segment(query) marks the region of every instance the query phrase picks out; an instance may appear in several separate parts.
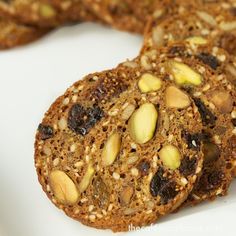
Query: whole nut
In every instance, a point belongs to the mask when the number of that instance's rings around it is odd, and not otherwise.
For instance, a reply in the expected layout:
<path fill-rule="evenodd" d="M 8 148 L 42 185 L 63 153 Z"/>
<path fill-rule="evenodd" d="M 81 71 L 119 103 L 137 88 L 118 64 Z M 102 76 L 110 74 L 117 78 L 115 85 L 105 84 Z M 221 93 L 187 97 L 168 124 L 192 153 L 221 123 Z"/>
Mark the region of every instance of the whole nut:
<path fill-rule="evenodd" d="M 122 205 L 126 205 L 129 204 L 130 201 L 134 193 L 134 191 L 133 187 L 129 186 L 128 186 L 124 188 L 120 194 L 120 200 Z"/>
<path fill-rule="evenodd" d="M 213 93 L 211 100 L 216 107 L 219 111 L 219 112 L 225 114 L 223 113 L 228 113 L 232 111 L 233 107 L 233 103 L 231 95 L 228 92 L 224 91 L 218 91 Z"/>
<path fill-rule="evenodd" d="M 174 78 L 176 83 L 180 85 L 190 85 L 199 86 L 202 82 L 202 76 L 198 73 L 192 69 L 187 65 L 183 63 L 175 61 L 176 60 L 172 60 L 166 63 L 166 69 L 172 74 Z"/>
<path fill-rule="evenodd" d="M 175 146 L 171 145 L 166 145 L 160 150 L 159 155 L 159 156 L 162 161 L 164 165 L 165 166 L 170 169 L 174 170 L 178 168 L 180 166 L 181 162 L 181 155 L 179 151 Z"/>
<path fill-rule="evenodd" d="M 104 146 L 102 153 L 102 161 L 104 166 L 108 166 L 113 164 L 113 163 L 117 157 L 120 151 L 121 143 L 121 139 L 120 134 L 116 132 L 117 133 L 113 133 L 107 140 Z"/>
<path fill-rule="evenodd" d="M 190 43 L 192 45 L 203 45 L 207 44 L 208 41 L 204 38 L 199 36 L 193 36 L 186 39 L 186 41 Z"/>
<path fill-rule="evenodd" d="M 56 171 L 52 171 L 49 176 L 49 183 L 51 187 L 52 191 L 55 196 L 55 197 L 60 203 L 67 204 L 74 204 L 77 202 L 79 197 L 79 193 L 74 182 L 72 180 L 67 174 L 62 171 L 58 170 L 54 170 Z"/>
<path fill-rule="evenodd" d="M 79 185 L 79 189 L 80 193 L 83 193 L 88 187 L 91 181 L 95 171 L 91 163 L 89 163 L 88 167 L 85 174 L 82 179 Z"/>
<path fill-rule="evenodd" d="M 188 95 L 179 89 L 173 86 L 169 86 L 166 90 L 165 98 L 166 104 L 167 107 L 172 108 L 184 108 L 188 107 L 191 103 L 190 99 L 189 99 Z"/>
<path fill-rule="evenodd" d="M 154 92 L 155 91 L 159 90 L 161 87 L 162 82 L 161 81 L 159 78 L 151 74 L 147 73 L 144 73 L 139 80 L 138 85 L 139 88 L 142 93 Z"/>
<path fill-rule="evenodd" d="M 156 129 L 158 117 L 158 113 L 155 107 L 152 103 L 146 103 L 142 105 L 134 112 L 129 120 L 128 124 L 128 128 L 131 138 L 136 142 L 140 144 L 143 144 L 151 140 L 154 135 Z"/>

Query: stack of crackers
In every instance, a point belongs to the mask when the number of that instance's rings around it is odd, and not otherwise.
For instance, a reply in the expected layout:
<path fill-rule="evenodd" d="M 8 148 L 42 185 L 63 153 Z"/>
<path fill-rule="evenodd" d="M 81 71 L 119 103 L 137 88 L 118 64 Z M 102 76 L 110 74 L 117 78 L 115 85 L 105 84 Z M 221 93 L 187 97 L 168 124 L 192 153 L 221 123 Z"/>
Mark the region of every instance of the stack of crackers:
<path fill-rule="evenodd" d="M 110 229 L 116 232 L 129 230 L 133 227 L 143 227 L 156 222 L 162 217 L 172 212 L 226 195 L 233 179 L 236 174 L 236 0 L 221 1 L 199 0 L 192 1 L 176 0 L 131 1 L 81 0 L 47 1 L 13 0 L 0 2 L 0 48 L 8 48 L 27 43 L 40 37 L 56 27 L 75 22 L 93 21 L 109 25 L 121 30 L 143 34 L 144 40 L 140 54 L 135 58 L 119 64 L 116 68 L 97 73 L 90 74 L 74 84 L 50 106 L 37 130 L 35 145 L 35 164 L 40 184 L 50 200 L 69 216 L 89 226 L 104 229 Z"/>

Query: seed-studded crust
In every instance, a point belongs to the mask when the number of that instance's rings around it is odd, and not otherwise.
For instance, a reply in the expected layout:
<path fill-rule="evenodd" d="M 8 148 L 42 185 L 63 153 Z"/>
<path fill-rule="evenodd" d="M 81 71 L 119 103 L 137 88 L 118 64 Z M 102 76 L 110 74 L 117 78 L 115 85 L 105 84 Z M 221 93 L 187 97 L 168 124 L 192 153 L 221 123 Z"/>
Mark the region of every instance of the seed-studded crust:
<path fill-rule="evenodd" d="M 230 54 L 236 55 L 236 44 L 234 43 L 236 40 L 236 27 L 235 2 L 231 1 L 224 2 L 211 2 L 203 5 L 204 1 L 196 1 L 198 7 L 193 8 L 194 4 L 190 8 L 185 1 L 179 7 L 176 14 L 172 15 L 172 17 L 167 17 L 161 21 L 153 18 L 149 24 L 146 34 L 143 47 L 142 52 L 153 49 L 157 49 L 162 46 L 170 43 L 176 41 L 184 40 L 189 42 L 193 47 L 199 45 L 197 44 L 204 45 L 211 44 L 215 51 L 219 48 L 223 48 Z M 231 58 L 223 62 L 228 79 L 231 80 L 233 87 L 235 87 L 236 72 L 234 62 L 235 64 L 235 59 L 232 55 Z M 232 114 L 232 119 L 235 119 L 234 110 Z M 219 60 L 224 60 L 224 57 L 223 53 L 222 56 Z M 232 174 L 235 176 L 236 169 Z M 180 30 L 182 34 L 179 34 Z"/>
<path fill-rule="evenodd" d="M 54 27 L 66 23 L 76 21 L 74 22 L 83 21 L 96 21 L 97 18 L 87 10 L 80 0 L 63 1 L 55 0 L 50 1 L 44 0 L 36 0 L 38 1 L 32 0 L 13 0 L 11 1 L 0 1 L 0 15 L 9 19 L 22 23 L 35 26 L 44 27 Z"/>
<path fill-rule="evenodd" d="M 102 0 L 98 1 L 90 0 L 82 0 L 85 6 L 89 9 L 100 19 L 104 22 L 111 26 L 121 30 L 143 34 L 145 26 L 145 21 L 143 20 L 137 19 L 132 10 L 130 6 L 126 0 L 122 1 L 117 0 L 119 1 Z"/>
<path fill-rule="evenodd" d="M 233 4 L 226 9 L 222 9 L 224 5 L 217 4 L 218 8 L 216 6 L 213 10 L 210 6 L 207 12 L 205 8 L 189 8 L 182 6 L 176 8 L 180 10 L 175 10 L 175 13 L 168 17 L 168 13 L 163 20 L 152 18 L 148 25 L 146 34 L 145 35 L 144 46 L 143 50 L 146 50 L 148 48 L 157 48 L 166 45 L 171 42 L 185 40 L 193 41 L 192 37 L 200 37 L 216 46 L 223 48 L 230 53 L 236 55 L 236 46 L 234 42 L 236 41 L 236 17 L 233 9 L 236 9 Z M 201 44 L 205 44 L 201 39 L 201 42 L 195 42 Z M 219 12 L 221 12 L 220 17 Z M 181 34 L 178 33 L 181 31 Z"/>
<path fill-rule="evenodd" d="M 33 27 L 21 25 L 15 23 L 11 21 L 4 20 L 0 18 L 0 49 L 6 49 L 18 46 L 29 43 L 36 40 L 45 34 L 50 30 L 48 29 L 37 29 Z"/>
<path fill-rule="evenodd" d="M 170 79 L 184 87 L 193 98 L 201 114 L 205 135 L 202 139 L 204 143 L 204 163 L 203 174 L 190 197 L 188 199 L 188 204 L 195 204 L 206 199 L 213 199 L 217 196 L 225 195 L 235 171 L 235 149 L 236 135 L 235 120 L 236 102 L 235 75 L 235 69 L 234 65 L 235 61 L 235 57 L 229 55 L 225 50 L 207 45 L 194 45 L 191 43 L 175 43 L 171 44 L 165 48 L 157 50 L 153 49 L 144 51 L 141 59 L 144 67 L 149 68 L 155 66 L 160 57 L 162 58 L 169 59 L 170 63 L 166 65 L 165 71 Z M 197 75 L 192 74 L 183 64 L 196 71 L 201 77 L 202 82 L 191 86 L 186 86 L 187 78 L 193 76 L 197 79 Z M 186 139 L 191 141 L 191 137 L 184 135 Z"/>
<path fill-rule="evenodd" d="M 148 225 L 155 222 L 162 216 L 176 209 L 188 196 L 200 174 L 203 160 L 203 155 L 200 142 L 196 141 L 194 149 L 188 148 L 188 142 L 183 137 L 183 132 L 189 135 L 200 135 L 202 130 L 201 118 L 197 108 L 191 97 L 168 81 L 162 71 L 163 65 L 162 61 L 155 69 L 146 69 L 139 65 L 139 59 L 135 62 L 125 62 L 116 69 L 89 75 L 69 88 L 65 94 L 57 99 L 47 112 L 37 132 L 35 146 L 35 163 L 40 183 L 47 195 L 57 207 L 64 210 L 67 215 L 87 225 L 98 228 L 109 228 L 115 231 L 129 231 L 129 225 L 138 226 Z M 181 95 L 181 105 L 173 103 L 173 90 L 178 90 Z M 148 139 L 143 140 L 142 126 L 146 124 L 145 135 Z M 148 88 L 156 91 L 149 92 L 145 90 L 147 84 L 149 84 Z"/>

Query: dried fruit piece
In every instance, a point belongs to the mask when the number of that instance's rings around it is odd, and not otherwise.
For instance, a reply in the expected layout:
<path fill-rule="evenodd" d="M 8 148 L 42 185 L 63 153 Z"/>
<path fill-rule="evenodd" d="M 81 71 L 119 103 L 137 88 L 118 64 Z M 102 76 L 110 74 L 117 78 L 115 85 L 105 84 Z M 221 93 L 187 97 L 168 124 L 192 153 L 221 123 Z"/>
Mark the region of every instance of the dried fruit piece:
<path fill-rule="evenodd" d="M 119 133 L 115 132 L 109 137 L 104 146 L 102 153 L 102 161 L 104 166 L 108 166 L 113 164 L 113 163 L 117 157 L 120 151 L 121 143 L 121 137 Z"/>
<path fill-rule="evenodd" d="M 188 107 L 191 103 L 190 99 L 189 99 L 188 95 L 179 89 L 173 86 L 171 86 L 166 89 L 165 99 L 167 108 L 168 107 L 173 108 L 179 108 L 179 109 Z"/>
<path fill-rule="evenodd" d="M 236 36 L 233 34 L 227 32 L 227 33 L 224 32 L 221 36 L 219 40 L 219 43 L 220 47 L 224 49 L 228 52 L 234 54 L 236 53 L 236 46 L 235 42 L 236 40 Z"/>
<path fill-rule="evenodd" d="M 95 171 L 91 163 L 89 163 L 88 167 L 85 174 L 82 179 L 79 185 L 79 189 L 80 193 L 83 193 L 88 187 L 91 181 Z"/>
<path fill-rule="evenodd" d="M 211 142 L 204 142 L 203 148 L 204 158 L 204 162 L 206 163 L 210 163 L 214 162 L 218 160 L 220 156 L 220 151 L 219 147 L 215 144 Z"/>
<path fill-rule="evenodd" d="M 165 167 L 169 168 L 173 170 L 177 169 L 180 166 L 181 162 L 181 155 L 179 151 L 175 146 L 171 145 L 166 145 L 160 150 L 159 155 L 159 156 L 163 163 Z"/>
<path fill-rule="evenodd" d="M 54 195 L 59 202 L 65 204 L 74 204 L 78 201 L 79 195 L 79 193 L 76 187 L 76 186 L 72 180 L 67 174 L 62 171 L 58 170 L 54 170 L 56 171 L 52 171 L 49 176 L 49 182 Z"/>
<path fill-rule="evenodd" d="M 161 87 L 162 82 L 161 82 L 160 78 L 157 77 L 151 74 L 147 73 L 146 73 L 142 75 L 138 82 L 138 86 L 141 92 L 144 93 L 153 92 L 159 90 Z"/>
<path fill-rule="evenodd" d="M 41 139 L 44 140 L 48 139 L 52 137 L 53 137 L 53 129 L 52 127 L 47 125 L 39 124 L 38 129 L 39 132 L 41 136 Z"/>
<path fill-rule="evenodd" d="M 204 45 L 208 43 L 207 39 L 204 38 L 199 36 L 193 36 L 186 39 L 187 43 L 188 42 L 192 45 Z"/>
<path fill-rule="evenodd" d="M 150 168 L 150 163 L 146 160 L 142 160 L 138 165 L 138 169 L 141 175 L 141 176 L 145 176 L 149 174 L 148 173 Z"/>
<path fill-rule="evenodd" d="M 217 58 L 214 56 L 210 54 L 206 53 L 205 54 L 204 52 L 199 54 L 198 53 L 197 58 L 200 60 L 205 64 L 206 64 L 212 68 L 212 69 L 216 70 L 217 68 L 220 64 Z"/>
<path fill-rule="evenodd" d="M 91 100 L 96 100 L 96 102 L 99 102 L 103 100 L 108 100 L 114 97 L 115 97 L 119 96 L 122 92 L 126 90 L 128 86 L 127 85 L 122 79 L 118 77 L 114 78 L 108 78 L 104 77 L 106 78 L 99 78 L 98 82 L 89 95 Z"/>
<path fill-rule="evenodd" d="M 141 105 L 132 115 L 129 121 L 128 126 L 129 132 L 131 137 L 134 141 L 138 143 L 143 144 L 151 140 L 155 132 L 157 123 L 158 115 L 158 113 L 155 107 L 152 103 L 146 103 L 142 105 Z"/>
<path fill-rule="evenodd" d="M 134 193 L 134 190 L 132 186 L 126 186 L 128 187 L 124 187 L 124 188 L 120 194 L 120 200 L 122 205 L 126 205 L 129 204 L 130 201 Z"/>
<path fill-rule="evenodd" d="M 188 147 L 188 148 L 198 150 L 200 149 L 201 143 L 204 138 L 204 135 L 200 133 L 197 133 L 193 134 L 186 132 L 188 131 L 183 131 L 182 134 L 183 138 L 186 140 Z"/>
<path fill-rule="evenodd" d="M 190 175 L 193 175 L 194 174 L 196 170 L 197 162 L 196 157 L 192 157 L 191 159 L 188 157 L 186 156 L 182 159 L 181 164 L 179 168 L 180 173 L 182 174 L 186 177 Z"/>
<path fill-rule="evenodd" d="M 76 104 L 72 106 L 69 112 L 68 121 L 68 127 L 72 130 L 78 134 L 82 135 L 86 135 L 95 124 L 103 117 L 104 113 L 101 108 L 95 105 L 95 106 L 88 108 L 87 109 L 80 105 L 80 104 Z"/>
<path fill-rule="evenodd" d="M 220 185 L 221 184 L 223 179 L 226 176 L 221 171 L 217 170 L 213 170 L 209 172 L 203 172 L 203 173 L 199 181 L 199 183 L 198 190 L 202 192 L 207 192 L 211 190 L 217 189 Z"/>
<path fill-rule="evenodd" d="M 193 98 L 196 106 L 198 107 L 198 110 L 201 116 L 201 118 L 203 122 L 204 125 L 215 125 L 215 122 L 216 118 L 212 113 L 199 98 Z"/>
<path fill-rule="evenodd" d="M 216 106 L 220 113 L 228 113 L 232 111 L 233 107 L 233 103 L 231 95 L 228 92 L 224 91 L 218 91 L 214 92 L 211 98 L 211 100 L 215 106 Z"/>
<path fill-rule="evenodd" d="M 161 198 L 161 202 L 164 204 L 168 203 L 168 201 L 174 199 L 178 192 L 176 190 L 176 183 L 164 177 L 163 176 L 164 172 L 163 169 L 159 168 L 155 175 L 153 177 L 150 183 L 150 192 L 153 197 L 157 197 L 159 195 Z"/>
<path fill-rule="evenodd" d="M 109 203 L 110 193 L 109 193 L 107 185 L 104 182 L 100 176 L 99 176 L 95 178 L 93 182 L 93 196 L 98 203 L 101 208 L 105 208 L 107 207 Z"/>
<path fill-rule="evenodd" d="M 199 86 L 202 82 L 202 76 L 198 73 L 192 69 L 187 65 L 183 63 L 175 61 L 176 60 L 170 60 L 170 61 L 166 63 L 166 69 L 171 73 L 174 78 L 176 83 L 180 85 L 190 85 Z"/>
<path fill-rule="evenodd" d="M 172 46 L 168 49 L 168 56 L 173 57 L 177 56 L 181 56 L 181 57 L 185 56 L 187 52 L 186 51 L 186 47 L 182 45 L 180 45 L 174 46 L 176 45 Z"/>

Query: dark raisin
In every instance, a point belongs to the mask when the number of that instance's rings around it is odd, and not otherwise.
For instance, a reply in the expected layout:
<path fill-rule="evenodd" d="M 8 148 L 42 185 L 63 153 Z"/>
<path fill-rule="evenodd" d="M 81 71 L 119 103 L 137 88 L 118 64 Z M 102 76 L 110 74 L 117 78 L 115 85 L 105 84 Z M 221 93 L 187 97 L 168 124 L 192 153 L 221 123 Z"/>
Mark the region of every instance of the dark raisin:
<path fill-rule="evenodd" d="M 235 135 L 231 136 L 228 140 L 228 146 L 231 148 L 229 149 L 235 150 L 236 148 L 236 136 Z"/>
<path fill-rule="evenodd" d="M 159 195 L 161 198 L 161 203 L 163 204 L 167 204 L 169 200 L 170 200 L 174 199 L 178 192 L 176 190 L 176 183 L 162 176 L 164 172 L 162 168 L 159 168 L 155 175 L 153 177 L 150 184 L 150 192 L 153 197 L 157 197 Z"/>
<path fill-rule="evenodd" d="M 92 183 L 93 187 L 93 197 L 94 199 L 98 204 L 101 208 L 106 208 L 108 206 L 110 197 L 110 193 L 109 193 L 107 185 L 104 182 L 100 176 L 99 176 L 95 178 Z"/>
<path fill-rule="evenodd" d="M 47 125 L 39 124 L 38 129 L 39 132 L 41 136 L 41 139 L 44 140 L 48 139 L 53 137 L 53 129 L 52 127 Z"/>
<path fill-rule="evenodd" d="M 210 189 L 215 188 L 215 187 L 220 185 L 222 181 L 223 177 L 224 179 L 224 174 L 220 171 L 214 171 L 208 175 L 208 183 L 210 184 L 209 188 L 210 186 Z"/>
<path fill-rule="evenodd" d="M 196 106 L 198 107 L 199 112 L 201 116 L 202 121 L 204 125 L 213 125 L 213 126 L 215 125 L 216 117 L 214 115 L 205 105 L 199 98 L 193 98 L 194 101 Z"/>
<path fill-rule="evenodd" d="M 200 148 L 203 137 L 203 134 L 201 133 L 196 133 L 192 134 L 187 132 L 188 131 L 183 131 L 182 134 L 183 138 L 186 140 L 188 147 L 188 148 L 196 150 L 199 150 Z"/>
<path fill-rule="evenodd" d="M 230 53 L 235 53 L 236 51 L 236 46 L 235 42 L 236 40 L 236 36 L 230 33 L 226 33 L 224 32 L 219 39 L 219 46 L 224 49 Z"/>
<path fill-rule="evenodd" d="M 236 125 L 236 119 L 232 119 L 232 123 L 235 127 Z"/>
<path fill-rule="evenodd" d="M 185 49 L 185 47 L 183 46 L 177 45 L 179 46 L 174 46 L 169 49 L 168 52 L 169 56 L 184 56 L 186 52 Z"/>
<path fill-rule="evenodd" d="M 200 179 L 197 187 L 198 191 L 205 192 L 203 193 L 208 193 L 210 191 L 214 190 L 218 188 L 222 182 L 222 181 L 224 178 L 224 174 L 219 170 L 212 170 L 211 172 L 205 171 L 203 173 Z"/>
<path fill-rule="evenodd" d="M 167 204 L 169 200 L 170 200 L 174 199 L 178 192 L 176 190 L 176 184 L 173 182 L 168 182 L 162 189 L 161 194 L 160 192 L 161 200 L 162 204 Z"/>
<path fill-rule="evenodd" d="M 217 58 L 214 56 L 210 54 L 206 53 L 205 54 L 204 52 L 199 54 L 198 53 L 197 58 L 200 60 L 205 64 L 209 65 L 212 69 L 216 70 L 217 68 L 220 64 Z"/>
<path fill-rule="evenodd" d="M 91 99 L 95 99 L 95 101 L 99 102 L 102 100 L 107 100 L 111 98 L 119 96 L 121 93 L 127 89 L 127 85 L 124 82 L 124 81 L 118 78 L 103 78 L 105 79 L 100 79 L 98 83 L 91 93 L 90 96 Z"/>
<path fill-rule="evenodd" d="M 143 160 L 138 164 L 138 168 L 141 174 L 141 176 L 145 176 L 149 174 L 148 173 L 150 168 L 150 164 L 147 160 Z"/>
<path fill-rule="evenodd" d="M 78 134 L 82 135 L 86 135 L 95 124 L 103 117 L 104 113 L 101 108 L 95 105 L 95 106 L 87 108 L 87 109 L 80 105 L 81 104 L 76 104 L 74 105 L 73 105 L 69 112 L 68 121 L 68 127 L 72 130 Z"/>
<path fill-rule="evenodd" d="M 232 7 L 230 10 L 230 13 L 234 16 L 236 16 L 236 7 Z"/>
<path fill-rule="evenodd" d="M 197 164 L 197 160 L 196 157 L 194 157 L 190 159 L 190 158 L 186 156 L 182 159 L 181 164 L 179 168 L 180 173 L 182 174 L 186 177 L 190 175 L 193 175 L 195 173 Z"/>
<path fill-rule="evenodd" d="M 204 159 L 204 163 L 211 163 L 218 160 L 220 156 L 220 151 L 219 147 L 215 144 L 210 142 L 204 142 L 203 147 Z"/>

